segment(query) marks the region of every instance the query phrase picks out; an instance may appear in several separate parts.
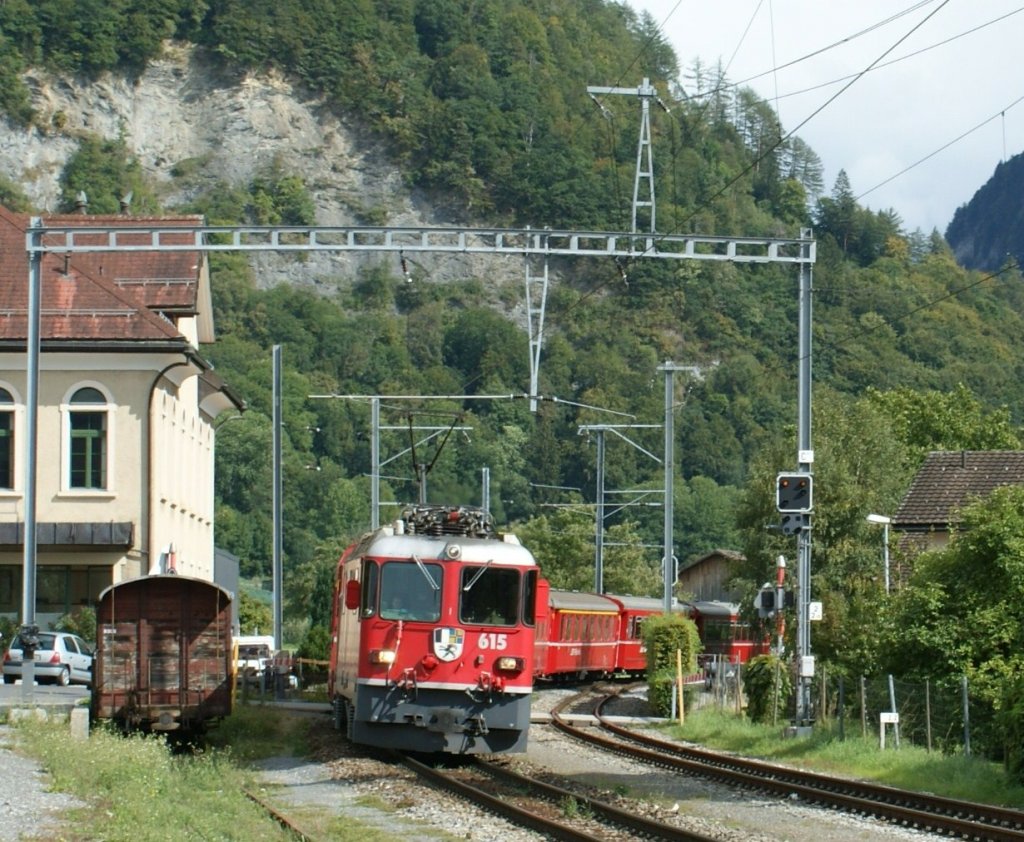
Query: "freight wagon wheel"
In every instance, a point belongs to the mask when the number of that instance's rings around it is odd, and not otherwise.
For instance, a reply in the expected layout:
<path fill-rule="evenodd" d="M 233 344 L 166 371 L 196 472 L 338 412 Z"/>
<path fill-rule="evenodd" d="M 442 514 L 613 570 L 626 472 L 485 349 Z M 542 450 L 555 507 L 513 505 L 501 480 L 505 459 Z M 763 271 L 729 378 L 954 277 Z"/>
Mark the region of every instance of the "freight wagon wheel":
<path fill-rule="evenodd" d="M 61 670 L 56 680 L 56 683 L 61 686 L 66 686 L 70 685 L 70 669 L 66 664 Z"/>

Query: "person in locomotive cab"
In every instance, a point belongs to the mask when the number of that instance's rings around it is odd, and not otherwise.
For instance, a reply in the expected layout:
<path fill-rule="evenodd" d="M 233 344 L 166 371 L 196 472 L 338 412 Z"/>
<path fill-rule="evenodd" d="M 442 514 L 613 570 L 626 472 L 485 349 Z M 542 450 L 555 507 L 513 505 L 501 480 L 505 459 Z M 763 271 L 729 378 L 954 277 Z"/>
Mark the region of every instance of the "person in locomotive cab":
<path fill-rule="evenodd" d="M 382 614 L 383 619 L 396 619 L 408 621 L 436 621 L 439 617 L 440 591 L 425 587 L 416 587 L 404 593 L 392 592 L 386 599 Z"/>
<path fill-rule="evenodd" d="M 407 619 L 401 596 L 397 593 L 392 593 L 381 601 L 381 617 L 384 619 Z"/>

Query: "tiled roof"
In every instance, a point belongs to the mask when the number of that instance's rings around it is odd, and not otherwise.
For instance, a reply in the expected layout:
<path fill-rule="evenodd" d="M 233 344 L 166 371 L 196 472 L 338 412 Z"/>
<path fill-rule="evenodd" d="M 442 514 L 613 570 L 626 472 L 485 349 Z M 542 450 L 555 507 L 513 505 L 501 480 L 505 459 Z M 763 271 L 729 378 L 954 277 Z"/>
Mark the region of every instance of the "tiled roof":
<path fill-rule="evenodd" d="M 1024 484 L 1024 451 L 936 451 L 929 453 L 895 514 L 893 521 L 896 528 L 919 527 L 945 527 L 960 520 L 957 511 L 975 500 L 986 496 L 999 486 Z"/>
<path fill-rule="evenodd" d="M 727 549 L 717 548 L 694 560 L 682 570 L 691 570 L 703 564 L 709 563 L 722 557 L 728 561 L 740 561 L 745 560 L 745 556 L 739 552 Z"/>
<path fill-rule="evenodd" d="M 203 257 L 198 251 L 166 252 L 81 253 L 75 256 L 74 264 L 89 276 L 111 280 L 120 288 L 143 300 L 149 308 L 195 313 L 199 274 Z M 174 225 L 203 226 L 202 216 L 161 217 L 88 216 L 78 214 L 48 216 L 43 218 L 44 225 L 71 227 L 85 226 L 110 227 L 150 227 Z M 179 237 L 175 234 L 164 234 L 160 242 L 169 244 L 193 242 L 192 235 L 186 233 Z M 119 235 L 118 241 L 128 245 L 149 242 L 150 236 Z M 88 243 L 89 237 L 80 237 L 77 242 Z"/>
<path fill-rule="evenodd" d="M 181 338 L 177 328 L 155 310 L 171 310 L 181 313 L 195 313 L 202 255 L 198 252 L 113 252 L 69 255 L 45 254 L 41 262 L 41 340 L 155 341 Z M 25 241 L 30 217 L 0 208 L 0 340 L 26 339 L 29 267 Z M 137 226 L 163 224 L 201 225 L 199 217 L 143 219 L 133 216 L 45 216 L 43 225 Z"/>

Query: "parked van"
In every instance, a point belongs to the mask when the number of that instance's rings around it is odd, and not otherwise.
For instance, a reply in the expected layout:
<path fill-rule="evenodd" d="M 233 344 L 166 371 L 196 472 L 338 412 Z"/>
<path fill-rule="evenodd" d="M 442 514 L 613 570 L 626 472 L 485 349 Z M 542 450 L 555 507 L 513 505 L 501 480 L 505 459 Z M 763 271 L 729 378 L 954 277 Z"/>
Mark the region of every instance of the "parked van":
<path fill-rule="evenodd" d="M 274 640 L 273 636 L 267 635 L 253 635 L 251 636 L 240 636 L 236 638 L 237 649 L 235 659 L 236 674 L 239 681 L 258 682 L 264 674 L 272 669 Z"/>

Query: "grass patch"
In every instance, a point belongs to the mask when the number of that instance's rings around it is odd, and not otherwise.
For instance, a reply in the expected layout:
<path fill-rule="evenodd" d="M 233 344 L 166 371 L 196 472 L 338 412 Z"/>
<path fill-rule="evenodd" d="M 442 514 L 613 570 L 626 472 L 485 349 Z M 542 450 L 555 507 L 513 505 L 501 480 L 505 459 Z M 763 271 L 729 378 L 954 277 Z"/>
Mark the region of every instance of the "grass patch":
<path fill-rule="evenodd" d="M 16 723 L 16 742 L 25 753 L 37 759 L 52 778 L 52 789 L 78 796 L 87 806 L 66 812 L 67 825 L 58 837 L 66 842 L 164 842 L 182 840 L 290 842 L 295 838 L 242 793 L 244 787 L 276 802 L 274 788 L 262 788 L 251 764 L 261 758 L 280 755 L 302 757 L 308 752 L 310 728 L 324 726 L 308 717 L 292 716 L 264 705 L 236 705 L 235 713 L 210 731 L 207 749 L 195 754 L 175 753 L 162 736 L 123 735 L 102 725 L 93 729 L 88 740 L 70 742 L 67 724 L 26 719 Z M 397 837 L 326 809 L 280 805 L 311 837 L 351 842 L 392 842 Z"/>
<path fill-rule="evenodd" d="M 174 755 L 162 737 L 124 736 L 102 728 L 94 730 L 88 740 L 70 743 L 66 727 L 26 719 L 16 727 L 20 742 L 30 754 L 39 759 L 52 778 L 54 789 L 76 795 L 90 806 L 74 810 L 67 816 L 72 831 L 64 838 L 78 842 L 97 840 L 108 842 L 165 842 L 169 839 L 250 840 L 273 842 L 291 839 L 280 826 L 241 793 L 247 776 L 225 754 L 214 752 L 186 756 Z"/>
<path fill-rule="evenodd" d="M 842 740 L 827 726 L 816 726 L 809 737 L 785 738 L 782 726 L 758 725 L 728 712 L 706 709 L 687 714 L 686 724 L 666 726 L 667 733 L 676 738 L 688 740 L 712 748 L 789 764 L 795 764 L 820 772 L 876 781 L 890 786 L 932 793 L 948 797 L 1019 808 L 1024 807 L 1024 788 L 1008 779 L 1001 765 L 980 758 L 929 752 L 923 748 L 904 744 L 897 751 L 890 734 L 885 751 L 880 750 L 878 736 L 864 738 L 859 733 Z"/>
<path fill-rule="evenodd" d="M 231 756 L 237 761 L 250 763 L 263 758 L 281 755 L 303 757 L 309 753 L 309 729 L 312 721 L 302 716 L 290 716 L 278 709 L 260 704 L 236 704 L 232 714 L 208 732 L 208 744 L 219 749 L 230 749 Z"/>

